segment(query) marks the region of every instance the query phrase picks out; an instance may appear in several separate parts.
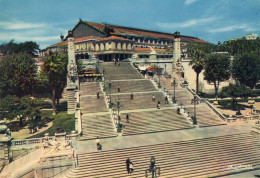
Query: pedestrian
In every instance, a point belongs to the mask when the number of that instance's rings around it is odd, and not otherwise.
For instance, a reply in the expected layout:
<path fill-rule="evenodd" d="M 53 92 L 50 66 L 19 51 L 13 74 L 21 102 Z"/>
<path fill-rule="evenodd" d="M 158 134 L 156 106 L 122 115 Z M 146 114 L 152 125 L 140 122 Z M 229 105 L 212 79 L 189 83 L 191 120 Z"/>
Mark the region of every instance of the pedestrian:
<path fill-rule="evenodd" d="M 120 92 L 120 85 L 118 83 L 118 92 Z"/>
<path fill-rule="evenodd" d="M 130 172 L 130 162 L 131 162 L 129 158 L 127 158 L 126 163 L 126 168 L 129 175 Z"/>
<path fill-rule="evenodd" d="M 160 109 L 160 101 L 158 101 L 157 105 L 157 109 Z"/>
<path fill-rule="evenodd" d="M 153 103 L 155 101 L 155 97 L 153 93 L 152 99 Z"/>
<path fill-rule="evenodd" d="M 102 147 L 99 140 L 99 138 L 98 136 L 96 140 L 97 149 L 99 152 L 102 148 Z"/>
<path fill-rule="evenodd" d="M 180 114 L 180 108 L 178 106 L 177 110 L 177 114 L 181 115 Z"/>
<path fill-rule="evenodd" d="M 116 59 L 113 59 L 113 60 L 115 64 L 116 67 L 117 63 Z"/>
<path fill-rule="evenodd" d="M 131 161 L 129 166 L 130 170 L 130 175 L 134 170 L 134 166 L 132 162 Z"/>
<path fill-rule="evenodd" d="M 130 100 L 133 100 L 134 98 L 133 93 L 131 93 L 130 96 Z"/>
<path fill-rule="evenodd" d="M 129 115 L 127 113 L 126 118 L 126 123 L 129 123 Z"/>
<path fill-rule="evenodd" d="M 99 93 L 98 91 L 97 93 L 97 99 L 99 99 L 100 98 Z"/>
<path fill-rule="evenodd" d="M 165 100 L 165 104 L 168 104 L 168 97 L 166 95 Z"/>

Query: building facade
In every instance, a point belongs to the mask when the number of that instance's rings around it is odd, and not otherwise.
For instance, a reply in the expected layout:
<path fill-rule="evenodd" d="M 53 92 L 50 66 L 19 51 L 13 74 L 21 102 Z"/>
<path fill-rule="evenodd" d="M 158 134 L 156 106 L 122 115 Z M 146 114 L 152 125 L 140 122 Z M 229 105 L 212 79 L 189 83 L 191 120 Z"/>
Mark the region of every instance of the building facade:
<path fill-rule="evenodd" d="M 72 30 L 73 35 L 75 39 L 76 59 L 90 59 L 93 54 L 99 59 L 105 61 L 111 61 L 114 59 L 118 59 L 123 60 L 129 58 L 143 58 L 150 59 L 171 58 L 175 55 L 182 57 L 187 57 L 187 53 L 186 44 L 190 42 L 205 43 L 209 43 L 205 41 L 197 38 L 186 36 L 180 35 L 178 31 L 173 34 L 140 29 L 128 27 L 124 27 L 115 25 L 98 23 L 83 21 L 80 19 L 79 21 Z M 50 46 L 45 49 L 40 51 L 40 56 L 42 57 L 50 51 L 57 51 L 60 49 L 64 48 L 63 46 L 67 44 L 67 37 L 59 43 Z M 179 41 L 180 54 L 174 54 L 173 50 L 176 39 L 176 34 L 178 35 Z"/>

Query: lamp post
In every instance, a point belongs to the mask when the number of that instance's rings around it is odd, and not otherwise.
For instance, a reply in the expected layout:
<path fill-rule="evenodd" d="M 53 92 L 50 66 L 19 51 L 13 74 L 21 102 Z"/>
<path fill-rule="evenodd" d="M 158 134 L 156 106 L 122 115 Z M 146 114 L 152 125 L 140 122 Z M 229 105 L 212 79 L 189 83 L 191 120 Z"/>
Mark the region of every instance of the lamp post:
<path fill-rule="evenodd" d="M 148 172 L 152 173 L 152 178 L 157 178 L 157 173 L 159 177 L 160 175 L 160 167 L 156 167 L 155 164 L 156 160 L 155 162 L 155 159 L 153 155 L 150 160 L 150 164 L 149 169 L 147 169 L 145 170 L 145 174 L 146 178 L 148 177 Z"/>
<path fill-rule="evenodd" d="M 109 82 L 109 90 L 110 94 L 109 101 L 109 108 L 112 108 L 111 95 L 111 91 L 112 85 L 110 80 Z"/>
<path fill-rule="evenodd" d="M 122 128 L 122 126 L 120 122 L 121 120 L 120 115 L 121 103 L 120 105 L 120 100 L 118 97 L 117 104 L 115 106 L 116 110 L 117 108 L 118 113 L 117 114 L 118 118 L 117 127 L 117 132 L 121 132 Z"/>
<path fill-rule="evenodd" d="M 193 123 L 195 125 L 197 125 L 196 112 L 196 104 L 198 104 L 199 100 L 196 96 L 197 95 L 194 95 L 194 99 L 191 100 L 191 104 L 195 103 L 194 104 L 194 110 Z"/>
<path fill-rule="evenodd" d="M 160 69 L 158 72 L 159 83 L 158 84 L 158 88 L 161 88 L 160 78 L 161 72 L 160 74 Z"/>
<path fill-rule="evenodd" d="M 176 103 L 175 92 L 176 81 L 174 77 L 173 85 L 174 87 L 174 94 L 173 99 L 173 103 Z"/>

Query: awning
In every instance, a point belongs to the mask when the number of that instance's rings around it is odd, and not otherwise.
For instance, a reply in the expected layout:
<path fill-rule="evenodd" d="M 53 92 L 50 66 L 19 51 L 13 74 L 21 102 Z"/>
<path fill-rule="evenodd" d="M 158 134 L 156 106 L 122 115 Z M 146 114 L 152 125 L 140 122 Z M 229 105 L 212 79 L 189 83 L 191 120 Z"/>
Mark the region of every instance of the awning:
<path fill-rule="evenodd" d="M 83 75 L 79 75 L 79 77 L 92 77 L 103 76 L 103 74 L 81 74 Z"/>
<path fill-rule="evenodd" d="M 159 68 L 155 67 L 149 67 L 145 70 L 147 71 L 151 71 L 158 72 L 159 70 Z"/>

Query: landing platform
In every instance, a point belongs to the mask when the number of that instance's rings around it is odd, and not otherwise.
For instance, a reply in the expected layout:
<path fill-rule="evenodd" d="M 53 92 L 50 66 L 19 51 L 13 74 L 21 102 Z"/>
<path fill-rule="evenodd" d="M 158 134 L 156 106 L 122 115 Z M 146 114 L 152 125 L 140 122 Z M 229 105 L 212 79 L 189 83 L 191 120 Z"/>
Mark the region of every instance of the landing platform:
<path fill-rule="evenodd" d="M 229 135 L 236 134 L 244 133 L 248 133 L 251 131 L 252 125 L 248 123 L 241 123 L 243 124 L 230 125 L 226 125 L 216 126 L 201 128 L 189 129 L 172 131 L 155 133 L 144 134 L 131 136 L 121 136 L 117 137 L 100 139 L 102 146 L 103 151 L 107 150 L 111 150 L 141 146 L 151 145 L 164 143 L 184 141 L 213 137 Z M 96 144 L 95 140 L 86 140 L 84 141 L 73 141 L 73 146 L 77 151 L 78 154 L 82 153 L 97 152 Z"/>

